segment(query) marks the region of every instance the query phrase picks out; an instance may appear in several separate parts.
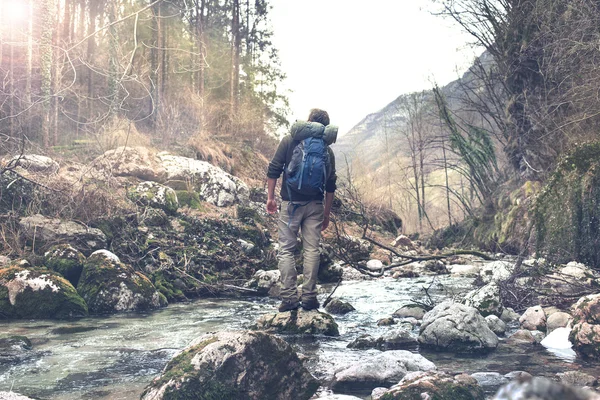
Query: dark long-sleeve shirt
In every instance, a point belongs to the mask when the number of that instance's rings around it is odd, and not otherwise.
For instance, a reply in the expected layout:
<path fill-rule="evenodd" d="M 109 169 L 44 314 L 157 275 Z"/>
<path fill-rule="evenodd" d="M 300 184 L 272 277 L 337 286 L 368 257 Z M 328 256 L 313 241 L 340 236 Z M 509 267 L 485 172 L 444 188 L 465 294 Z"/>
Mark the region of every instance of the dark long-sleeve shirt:
<path fill-rule="evenodd" d="M 299 142 L 293 140 L 291 136 L 287 135 L 282 139 L 274 156 L 268 167 L 267 178 L 278 179 L 284 171 L 285 168 L 291 160 L 294 149 Z M 311 196 L 305 195 L 292 191 L 292 199 L 289 198 L 289 194 L 286 188 L 286 175 L 284 172 L 281 193 L 282 199 L 286 201 L 298 201 L 323 200 L 323 194 Z M 333 152 L 328 146 L 329 158 L 331 167 L 331 171 L 325 186 L 325 191 L 331 193 L 335 192 L 337 179 L 335 167 L 335 160 Z"/>

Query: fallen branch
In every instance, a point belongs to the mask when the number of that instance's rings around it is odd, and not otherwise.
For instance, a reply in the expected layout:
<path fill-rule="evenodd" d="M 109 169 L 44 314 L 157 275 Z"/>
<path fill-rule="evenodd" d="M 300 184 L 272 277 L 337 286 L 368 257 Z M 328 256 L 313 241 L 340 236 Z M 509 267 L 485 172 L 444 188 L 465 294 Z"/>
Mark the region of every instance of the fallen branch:
<path fill-rule="evenodd" d="M 224 284 L 212 285 L 201 281 L 195 277 L 191 275 L 177 267 L 172 267 L 177 271 L 193 280 L 199 284 L 204 288 L 208 289 L 209 292 L 214 293 L 218 293 L 226 291 L 222 289 L 239 292 L 249 295 L 253 295 L 260 296 L 259 292 L 253 289 L 245 288 L 229 284 Z"/>

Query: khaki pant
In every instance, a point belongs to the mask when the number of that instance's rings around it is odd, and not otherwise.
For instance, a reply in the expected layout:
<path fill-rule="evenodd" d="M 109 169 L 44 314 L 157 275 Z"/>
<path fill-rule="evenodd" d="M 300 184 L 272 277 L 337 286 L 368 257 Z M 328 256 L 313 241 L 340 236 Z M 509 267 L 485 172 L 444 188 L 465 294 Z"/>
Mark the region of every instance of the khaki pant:
<path fill-rule="evenodd" d="M 283 301 L 298 301 L 297 284 L 297 274 L 295 265 L 294 252 L 297 242 L 298 233 L 301 229 L 303 248 L 303 268 L 304 282 L 302 288 L 302 296 L 304 300 L 316 298 L 316 286 L 320 260 L 319 246 L 321 237 L 321 229 L 324 217 L 324 211 L 323 200 L 295 203 L 293 204 L 307 204 L 299 207 L 294 211 L 294 205 L 287 201 L 283 201 L 279 215 L 278 229 L 279 235 L 278 267 L 281 274 L 281 282 L 282 286 L 281 297 Z"/>

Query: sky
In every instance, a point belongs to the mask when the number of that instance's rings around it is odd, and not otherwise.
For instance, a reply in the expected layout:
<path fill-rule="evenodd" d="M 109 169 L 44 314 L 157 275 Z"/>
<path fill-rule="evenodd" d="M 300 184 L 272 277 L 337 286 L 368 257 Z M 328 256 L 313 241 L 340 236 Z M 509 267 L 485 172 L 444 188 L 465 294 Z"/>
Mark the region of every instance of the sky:
<path fill-rule="evenodd" d="M 402 94 L 431 88 L 433 82 L 443 85 L 458 78 L 481 51 L 470 45 L 472 39 L 449 20 L 430 14 L 434 7 L 432 0 L 372 0 L 368 1 L 350 0 L 272 0 L 271 18 L 274 34 L 273 43 L 279 51 L 283 70 L 288 76 L 284 85 L 287 90 L 291 108 L 290 120 L 306 119 L 311 108 L 321 108 L 329 112 L 332 124 L 340 126 L 340 134 L 344 134 L 370 113 L 376 112 Z"/>

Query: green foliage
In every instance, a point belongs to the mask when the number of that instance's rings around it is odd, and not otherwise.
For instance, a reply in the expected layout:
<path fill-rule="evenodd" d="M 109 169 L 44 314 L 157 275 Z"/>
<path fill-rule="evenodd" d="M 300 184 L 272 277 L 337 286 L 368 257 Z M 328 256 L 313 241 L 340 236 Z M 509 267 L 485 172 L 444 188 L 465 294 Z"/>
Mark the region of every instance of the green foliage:
<path fill-rule="evenodd" d="M 456 123 L 448 106 L 445 98 L 438 87 L 433 89 L 436 100 L 442 121 L 450 131 L 449 140 L 452 148 L 455 153 L 460 156 L 462 160 L 466 165 L 465 170 L 458 170 L 472 182 L 474 187 L 479 191 L 482 201 L 490 197 L 496 185 L 499 174 L 494 144 L 491 139 L 490 133 L 481 128 L 468 124 L 463 128 Z"/>

